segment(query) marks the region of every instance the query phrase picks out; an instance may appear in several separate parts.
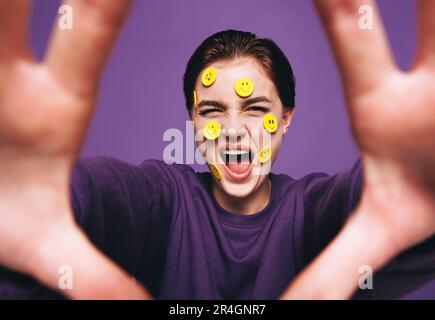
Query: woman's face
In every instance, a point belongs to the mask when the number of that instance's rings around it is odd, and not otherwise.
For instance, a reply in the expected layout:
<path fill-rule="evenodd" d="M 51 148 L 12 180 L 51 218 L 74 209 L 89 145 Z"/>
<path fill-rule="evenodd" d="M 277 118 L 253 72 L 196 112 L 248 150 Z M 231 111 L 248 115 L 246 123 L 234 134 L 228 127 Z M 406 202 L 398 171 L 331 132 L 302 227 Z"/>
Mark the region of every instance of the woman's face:
<path fill-rule="evenodd" d="M 268 175 L 271 165 L 277 157 L 284 134 L 288 129 L 292 114 L 290 110 L 284 108 L 280 99 L 274 83 L 270 80 L 262 66 L 254 58 L 241 58 L 237 59 L 218 61 L 208 66 L 214 68 L 216 72 L 216 80 L 209 86 L 204 85 L 202 81 L 203 70 L 199 75 L 195 85 L 196 103 L 192 110 L 195 132 L 197 137 L 202 137 L 198 143 L 209 165 L 212 164 L 217 168 L 218 174 L 214 174 L 214 182 L 224 193 L 234 197 L 244 197 L 252 193 L 264 183 L 268 181 Z M 214 139 L 207 139 L 203 134 L 208 124 L 210 128 L 209 134 L 218 138 Z M 234 88 L 240 78 L 248 78 L 251 83 L 242 80 L 238 91 Z M 248 96 L 250 89 L 252 83 L 254 91 Z M 221 129 L 220 134 L 215 123 L 219 124 Z M 271 149 L 270 161 L 266 159 Z M 266 125 L 263 120 L 267 114 Z M 274 132 L 270 134 L 267 129 Z"/>

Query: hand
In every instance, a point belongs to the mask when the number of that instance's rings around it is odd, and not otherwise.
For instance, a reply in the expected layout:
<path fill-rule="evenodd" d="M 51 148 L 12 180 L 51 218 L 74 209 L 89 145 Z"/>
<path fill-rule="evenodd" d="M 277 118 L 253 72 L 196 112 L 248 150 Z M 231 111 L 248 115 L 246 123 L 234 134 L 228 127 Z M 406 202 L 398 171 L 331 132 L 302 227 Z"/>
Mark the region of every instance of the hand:
<path fill-rule="evenodd" d="M 359 275 L 358 270 L 361 265 L 369 265 L 375 270 L 379 269 L 399 253 L 431 236 L 435 231 L 435 17 L 435 0 L 419 0 L 419 47 L 412 70 L 405 74 L 395 66 L 374 1 L 360 0 L 317 0 L 316 5 L 332 45 L 342 78 L 353 134 L 361 150 L 364 167 L 364 183 L 361 200 L 350 220 L 336 238 L 294 282 L 282 298 L 349 298 L 357 287 Z M 359 16 L 358 9 L 362 4 L 368 4 L 373 8 L 375 18 L 372 30 L 361 30 L 358 24 Z"/>
<path fill-rule="evenodd" d="M 27 29 L 30 1 L 26 0 L 12 1 L 0 0 L 0 264 L 31 275 L 52 288 L 58 289 L 58 268 L 62 265 L 70 265 L 74 273 L 74 289 L 65 291 L 68 296 L 74 298 L 146 298 L 145 291 L 137 285 L 122 271 L 95 249 L 74 223 L 69 197 L 69 182 L 73 163 L 82 145 L 95 104 L 99 79 L 113 43 L 128 11 L 130 1 L 117 1 L 95 0 L 67 2 L 74 10 L 74 30 L 60 30 L 56 24 L 45 59 L 40 63 L 36 62 L 29 48 Z"/>

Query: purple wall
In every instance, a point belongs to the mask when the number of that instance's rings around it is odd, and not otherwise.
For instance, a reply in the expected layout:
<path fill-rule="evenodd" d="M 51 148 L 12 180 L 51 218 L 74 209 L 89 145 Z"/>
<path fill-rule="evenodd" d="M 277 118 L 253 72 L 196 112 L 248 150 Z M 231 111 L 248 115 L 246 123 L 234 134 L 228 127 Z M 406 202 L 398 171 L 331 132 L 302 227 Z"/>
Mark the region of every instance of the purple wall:
<path fill-rule="evenodd" d="M 333 173 L 350 166 L 358 156 L 358 151 L 351 137 L 337 72 L 326 38 L 310 1 L 289 1 L 285 0 L 263 1 L 236 2 L 231 0 L 217 1 L 194 0 L 182 1 L 151 0 L 147 1 L 136 1 L 128 21 L 116 46 L 102 82 L 100 101 L 83 150 L 86 155 L 111 155 L 133 163 L 140 163 L 143 159 L 154 158 L 161 159 L 163 148 L 167 143 L 162 140 L 163 132 L 170 127 L 184 130 L 186 115 L 182 91 L 182 77 L 187 60 L 199 43 L 214 32 L 231 28 L 250 31 L 274 39 L 287 55 L 294 69 L 297 80 L 297 107 L 293 124 L 274 168 L 274 172 L 284 172 L 296 177 L 315 171 Z M 384 0 L 379 4 L 386 23 L 391 41 L 401 66 L 410 65 L 414 45 L 415 1 Z M 58 0 L 38 0 L 33 15 L 32 39 L 38 56 L 42 56 L 58 5 Z"/>
<path fill-rule="evenodd" d="M 274 172 L 282 172 L 298 177 L 313 171 L 335 172 L 350 166 L 358 156 L 358 151 L 351 137 L 337 72 L 327 40 L 310 1 L 292 1 L 284 0 L 239 2 L 230 0 L 211 1 L 201 0 L 170 1 L 166 0 L 136 1 L 128 21 L 115 48 L 102 82 L 100 101 L 83 150 L 86 155 L 111 155 L 133 163 L 140 163 L 143 159 L 154 158 L 161 159 L 165 143 L 162 139 L 163 133 L 167 128 L 184 128 L 187 116 L 182 93 L 182 77 L 187 60 L 200 42 L 213 33 L 230 28 L 250 31 L 274 39 L 287 55 L 294 69 L 297 80 L 297 109 L 292 127 L 284 142 L 281 154 L 274 168 Z M 401 67 L 406 68 L 410 65 L 415 44 L 415 0 L 381 0 L 379 4 L 393 49 Z M 55 0 L 38 0 L 33 14 L 32 39 L 36 53 L 41 57 L 44 50 L 59 2 Z M 425 289 L 423 293 L 435 292 L 433 288 Z"/>

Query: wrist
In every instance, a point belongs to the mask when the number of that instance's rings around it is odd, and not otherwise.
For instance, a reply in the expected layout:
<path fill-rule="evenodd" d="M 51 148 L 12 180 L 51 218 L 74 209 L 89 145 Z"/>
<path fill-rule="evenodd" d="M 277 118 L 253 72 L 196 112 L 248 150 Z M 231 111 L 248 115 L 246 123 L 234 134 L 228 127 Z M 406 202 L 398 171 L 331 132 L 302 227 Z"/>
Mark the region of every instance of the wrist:
<path fill-rule="evenodd" d="M 357 209 L 340 233 L 316 259 L 298 276 L 281 298 L 286 299 L 337 299 L 350 298 L 358 287 L 362 276 L 361 270 L 366 270 L 368 266 L 374 273 L 391 260 L 398 252 L 397 248 L 393 242 L 389 228 L 380 220 L 373 219 L 362 211 Z"/>
<path fill-rule="evenodd" d="M 370 214 L 363 209 L 358 208 L 343 229 L 339 235 L 343 243 L 347 242 L 353 245 L 349 250 L 354 250 L 358 253 L 354 258 L 355 264 L 370 266 L 375 271 L 381 268 L 400 252 L 400 250 L 396 243 L 394 231 L 388 223 L 378 217 L 377 212 Z"/>
<path fill-rule="evenodd" d="M 41 243 L 37 254 L 29 273 L 45 285 L 72 299 L 141 299 L 150 298 L 149 294 L 139 285 L 125 272 L 106 257 L 94 247 L 79 228 L 75 226 L 60 227 L 56 230 Z"/>

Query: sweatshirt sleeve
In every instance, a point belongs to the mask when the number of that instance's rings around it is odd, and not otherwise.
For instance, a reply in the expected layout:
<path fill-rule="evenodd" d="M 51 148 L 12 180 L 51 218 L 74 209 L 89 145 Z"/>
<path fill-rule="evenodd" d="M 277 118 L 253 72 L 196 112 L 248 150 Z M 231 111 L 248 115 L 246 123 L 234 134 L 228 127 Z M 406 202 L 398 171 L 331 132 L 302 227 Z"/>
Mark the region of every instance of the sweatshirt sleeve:
<path fill-rule="evenodd" d="M 361 159 L 358 159 L 351 168 L 331 176 L 323 173 L 316 173 L 309 175 L 306 179 L 306 186 L 304 194 L 304 238 L 306 257 L 307 263 L 323 250 L 339 231 L 359 201 L 361 194 L 363 179 L 363 167 Z"/>
<path fill-rule="evenodd" d="M 363 180 L 363 164 L 359 158 L 351 168 L 332 176 L 328 176 L 324 174 L 313 174 L 307 182 L 305 194 L 305 216 L 304 239 L 307 264 L 318 255 L 338 233 L 357 204 L 361 196 Z M 405 251 L 391 261 L 373 276 L 373 290 L 364 290 L 358 289 L 353 297 L 357 299 L 394 299 L 403 298 L 407 299 L 424 298 L 435 298 L 435 236 L 432 237 Z"/>
<path fill-rule="evenodd" d="M 81 157 L 76 162 L 73 168 L 70 187 L 71 204 L 76 221 L 95 245 L 100 250 L 145 286 L 153 295 L 157 296 L 160 280 L 162 267 L 165 259 L 167 238 L 173 204 L 176 195 L 173 175 L 167 165 L 161 161 L 153 160 L 148 160 L 139 166 L 135 166 L 111 157 Z M 60 299 L 64 298 L 61 294 L 47 288 L 31 277 L 0 266 L 0 299 Z"/>
<path fill-rule="evenodd" d="M 171 197 L 170 184 L 164 168 L 165 164 L 159 161 L 148 161 L 145 165 L 135 166 L 111 157 L 93 157 L 91 158 L 80 158 L 76 163 L 73 171 L 71 183 L 71 198 L 74 214 L 77 222 L 83 229 L 93 243 L 103 252 L 148 288 L 152 294 L 157 289 L 159 281 L 159 274 L 165 259 L 167 239 L 171 216 Z"/>

